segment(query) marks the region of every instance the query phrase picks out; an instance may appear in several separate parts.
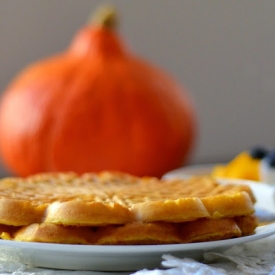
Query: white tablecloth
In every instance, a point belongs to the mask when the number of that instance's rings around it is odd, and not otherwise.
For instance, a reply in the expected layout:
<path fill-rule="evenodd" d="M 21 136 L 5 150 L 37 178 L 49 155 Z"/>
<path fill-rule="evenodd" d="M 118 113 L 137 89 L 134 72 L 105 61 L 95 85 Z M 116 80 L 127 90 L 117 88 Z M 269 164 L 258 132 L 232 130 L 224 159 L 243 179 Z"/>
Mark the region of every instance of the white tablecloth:
<path fill-rule="evenodd" d="M 110 274 L 114 275 L 121 274 L 148 275 L 186 275 L 190 274 L 203 275 L 213 275 L 222 274 L 239 275 L 243 274 L 248 275 L 252 274 L 263 275 L 275 275 L 275 235 L 263 239 L 240 245 L 235 246 L 222 253 L 217 253 L 209 252 L 205 253 L 203 262 L 198 262 L 188 258 L 182 259 L 176 258 L 170 255 L 163 255 L 163 263 L 168 269 L 142 270 L 134 272 L 121 272 L 117 273 L 105 272 L 83 271 L 54 270 L 27 266 L 21 263 L 4 260 L 0 258 L 0 274 L 27 275 L 51 275 L 55 274 L 59 275 L 63 275 L 67 274 L 72 275 L 97 275 Z"/>

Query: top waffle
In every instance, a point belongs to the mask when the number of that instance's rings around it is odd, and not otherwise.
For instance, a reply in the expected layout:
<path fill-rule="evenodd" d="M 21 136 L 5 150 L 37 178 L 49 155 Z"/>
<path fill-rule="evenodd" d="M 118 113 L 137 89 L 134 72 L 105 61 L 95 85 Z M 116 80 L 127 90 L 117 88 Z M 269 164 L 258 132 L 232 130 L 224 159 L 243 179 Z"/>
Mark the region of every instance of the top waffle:
<path fill-rule="evenodd" d="M 254 212 L 253 204 L 255 200 L 251 191 L 248 186 L 231 184 L 221 185 L 212 178 L 208 177 L 196 177 L 184 180 L 160 180 L 148 177 L 140 178 L 121 173 L 103 172 L 98 174 L 84 174 L 80 176 L 73 173 L 40 174 L 26 178 L 5 178 L 0 181 L 0 224 L 19 226 L 35 223 L 48 223 L 68 225 L 100 226 L 112 224 L 124 224 L 137 221 L 146 222 L 182 222 L 195 220 L 199 218 L 207 218 L 211 219 L 249 215 Z"/>

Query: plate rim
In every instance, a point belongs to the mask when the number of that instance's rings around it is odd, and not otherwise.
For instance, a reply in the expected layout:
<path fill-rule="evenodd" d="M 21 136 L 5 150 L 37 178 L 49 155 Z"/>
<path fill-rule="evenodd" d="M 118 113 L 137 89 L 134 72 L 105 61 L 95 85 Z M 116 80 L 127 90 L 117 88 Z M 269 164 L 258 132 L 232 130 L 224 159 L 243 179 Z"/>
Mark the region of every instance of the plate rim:
<path fill-rule="evenodd" d="M 111 255 L 120 253 L 121 254 L 129 254 L 127 253 L 142 254 L 146 253 L 149 254 L 163 254 L 169 252 L 179 252 L 199 250 L 208 250 L 241 244 L 264 238 L 275 234 L 275 223 L 264 225 L 256 228 L 256 233 L 251 235 L 235 238 L 230 239 L 207 242 L 203 242 L 180 244 L 171 244 L 149 245 L 110 245 L 106 246 L 100 245 L 92 245 L 70 244 L 56 244 L 50 243 L 28 242 L 23 242 L 8 240 L 0 240 L 0 247 L 7 247 L 17 249 L 37 250 L 41 250 L 49 252 L 87 253 L 91 254 L 96 253 L 107 254 Z"/>

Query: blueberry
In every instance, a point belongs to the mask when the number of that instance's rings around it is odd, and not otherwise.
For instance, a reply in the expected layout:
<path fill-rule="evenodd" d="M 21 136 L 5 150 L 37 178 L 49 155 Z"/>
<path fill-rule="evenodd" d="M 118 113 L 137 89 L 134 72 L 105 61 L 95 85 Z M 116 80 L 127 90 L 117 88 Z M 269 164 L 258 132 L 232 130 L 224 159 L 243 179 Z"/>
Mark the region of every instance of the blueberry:
<path fill-rule="evenodd" d="M 275 149 L 271 150 L 265 157 L 264 160 L 270 167 L 275 168 Z"/>
<path fill-rule="evenodd" d="M 253 146 L 255 147 L 251 147 L 249 151 L 250 156 L 255 159 L 262 159 L 268 154 L 268 150 L 262 146 Z"/>

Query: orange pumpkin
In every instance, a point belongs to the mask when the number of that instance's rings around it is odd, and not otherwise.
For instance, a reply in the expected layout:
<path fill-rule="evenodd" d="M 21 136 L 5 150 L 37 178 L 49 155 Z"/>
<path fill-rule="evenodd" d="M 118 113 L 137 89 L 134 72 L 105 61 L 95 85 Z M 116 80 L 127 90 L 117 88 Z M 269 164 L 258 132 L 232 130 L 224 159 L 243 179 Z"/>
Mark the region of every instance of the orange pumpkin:
<path fill-rule="evenodd" d="M 109 11 L 96 23 L 85 26 L 76 35 L 68 49 L 61 53 L 36 62 L 23 70 L 10 84 L 4 92 L 0 107 L 0 150 L 3 162 L 9 170 L 18 175 L 23 176 L 46 171 L 74 171 L 80 173 L 91 171 L 97 172 L 103 170 L 118 170 L 141 176 L 147 175 L 160 177 L 164 173 L 185 163 L 192 150 L 196 134 L 197 122 L 194 107 L 187 93 L 166 73 L 127 51 L 115 31 L 115 12 Z"/>

